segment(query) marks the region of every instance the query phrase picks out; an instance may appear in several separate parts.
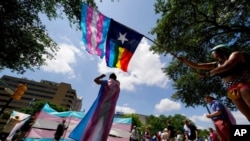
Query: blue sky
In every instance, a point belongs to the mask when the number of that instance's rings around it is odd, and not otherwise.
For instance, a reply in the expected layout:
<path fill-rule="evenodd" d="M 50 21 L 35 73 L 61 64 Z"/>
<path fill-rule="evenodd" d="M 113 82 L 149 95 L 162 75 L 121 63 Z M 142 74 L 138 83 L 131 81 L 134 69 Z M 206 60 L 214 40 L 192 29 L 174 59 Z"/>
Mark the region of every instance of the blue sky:
<path fill-rule="evenodd" d="M 43 79 L 60 83 L 61 82 L 65 82 L 71 84 L 72 88 L 76 90 L 78 95 L 83 97 L 83 104 L 82 109 L 88 110 L 95 99 L 99 90 L 99 86 L 94 83 L 93 79 L 103 73 L 108 75 L 112 72 L 116 73 L 118 78 L 121 83 L 121 90 L 119 99 L 116 107 L 116 111 L 127 113 L 136 113 L 148 115 L 152 114 L 156 116 L 162 114 L 166 115 L 183 114 L 193 121 L 200 128 L 204 128 L 213 127 L 211 120 L 206 118 L 207 109 L 202 107 L 186 108 L 181 102 L 171 100 L 171 96 L 174 92 L 171 82 L 166 75 L 162 73 L 161 68 L 165 67 L 169 64 L 170 56 L 163 57 L 152 53 L 148 50 L 153 43 L 147 39 L 143 38 L 136 51 L 129 65 L 127 73 L 114 68 L 107 68 L 104 61 L 95 56 L 88 54 L 85 50 L 81 40 L 82 35 L 81 31 L 76 31 L 75 25 L 71 28 L 66 18 L 53 21 L 49 21 L 43 16 L 44 23 L 46 26 L 49 34 L 58 44 L 60 48 L 55 60 L 47 60 L 47 66 L 42 66 L 40 70 L 35 70 L 35 72 L 29 71 L 22 75 L 12 73 L 8 70 L 2 71 L 2 75 L 9 75 L 19 77 L 25 77 L 32 80 L 39 81 Z M 127 26 L 154 40 L 154 36 L 147 34 L 151 29 L 156 26 L 156 21 L 159 16 L 154 14 L 154 0 L 135 0 L 114 0 L 114 2 L 107 0 L 100 3 L 100 0 L 96 0 L 100 12 L 109 17 Z M 245 117 L 239 112 L 233 112 L 238 124 L 249 124 Z"/>

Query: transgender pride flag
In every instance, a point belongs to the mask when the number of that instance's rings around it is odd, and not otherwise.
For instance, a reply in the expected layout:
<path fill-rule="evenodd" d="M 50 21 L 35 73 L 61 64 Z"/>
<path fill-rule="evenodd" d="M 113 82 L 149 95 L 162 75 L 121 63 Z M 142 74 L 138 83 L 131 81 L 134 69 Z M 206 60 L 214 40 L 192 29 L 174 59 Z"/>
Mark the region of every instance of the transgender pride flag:
<path fill-rule="evenodd" d="M 82 39 L 87 51 L 91 54 L 95 54 L 103 58 L 105 54 L 105 57 L 107 66 L 113 68 L 118 68 L 126 72 L 127 72 L 129 63 L 135 51 L 143 36 L 139 33 L 119 23 L 114 20 L 107 17 L 102 14 L 84 3 L 82 4 L 81 27 L 83 34 Z"/>
<path fill-rule="evenodd" d="M 104 52 L 106 39 L 109 28 L 110 20 L 111 19 L 107 17 L 102 14 L 91 7 L 90 7 L 84 3 L 82 3 L 81 25 L 82 32 L 83 34 L 82 39 L 87 51 L 91 54 L 95 54 L 103 58 L 105 53 Z"/>

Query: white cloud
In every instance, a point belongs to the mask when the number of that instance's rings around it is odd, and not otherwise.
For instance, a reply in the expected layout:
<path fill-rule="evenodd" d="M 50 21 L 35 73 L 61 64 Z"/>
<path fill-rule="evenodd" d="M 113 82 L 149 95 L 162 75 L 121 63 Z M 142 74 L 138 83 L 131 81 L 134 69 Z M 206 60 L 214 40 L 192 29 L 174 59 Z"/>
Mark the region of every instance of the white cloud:
<path fill-rule="evenodd" d="M 52 60 L 46 60 L 46 66 L 42 66 L 41 69 L 48 72 L 57 73 L 66 74 L 70 77 L 75 77 L 74 70 L 72 69 L 72 65 L 76 64 L 77 62 L 76 56 L 81 54 L 80 50 L 74 46 L 70 44 L 59 44 L 59 49 L 57 53 L 54 57 L 56 58 Z"/>
<path fill-rule="evenodd" d="M 99 71 L 101 73 L 107 73 L 114 72 L 116 73 L 118 78 L 121 83 L 121 88 L 130 91 L 134 91 L 137 84 L 138 85 L 146 85 L 151 86 L 166 87 L 169 83 L 170 81 L 168 77 L 162 72 L 162 68 L 166 66 L 166 64 L 162 62 L 161 63 L 160 56 L 156 54 L 154 54 L 149 50 L 150 46 L 147 41 L 143 38 L 137 49 L 134 54 L 129 64 L 128 68 L 128 72 L 124 72 L 119 69 L 111 68 L 106 67 L 106 63 L 104 59 L 100 61 L 98 65 Z"/>
<path fill-rule="evenodd" d="M 116 111 L 117 112 L 121 112 L 127 114 L 137 113 L 136 112 L 136 110 L 127 106 L 118 106 L 117 104 L 115 112 Z"/>
<path fill-rule="evenodd" d="M 155 105 L 155 110 L 160 113 L 167 112 L 175 110 L 180 110 L 181 108 L 181 104 L 170 100 L 171 99 L 166 98 L 164 99 L 163 99 L 160 101 L 161 102 Z"/>
<path fill-rule="evenodd" d="M 202 114 L 204 115 L 194 115 L 188 118 L 194 122 L 198 121 L 205 122 L 211 122 L 211 119 L 207 118 L 206 115 L 207 113 Z"/>

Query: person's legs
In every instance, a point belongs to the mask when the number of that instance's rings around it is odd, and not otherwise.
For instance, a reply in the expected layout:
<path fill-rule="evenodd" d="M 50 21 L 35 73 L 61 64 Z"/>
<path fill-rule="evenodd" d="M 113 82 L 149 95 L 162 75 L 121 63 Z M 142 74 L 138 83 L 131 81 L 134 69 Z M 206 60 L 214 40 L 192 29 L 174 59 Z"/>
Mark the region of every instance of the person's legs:
<path fill-rule="evenodd" d="M 246 85 L 244 85 L 244 86 L 240 88 L 240 93 L 242 98 L 245 102 L 247 105 L 249 109 L 250 112 L 250 84 Z"/>
<path fill-rule="evenodd" d="M 240 112 L 250 121 L 250 83 L 248 82 L 243 82 L 239 83 L 230 87 L 228 90 L 228 96 L 232 101 Z"/>
<path fill-rule="evenodd" d="M 54 137 L 54 141 L 59 141 L 61 137 L 60 135 L 55 135 Z"/>
<path fill-rule="evenodd" d="M 241 84 L 240 89 L 239 87 L 239 91 L 241 98 L 239 100 L 235 100 L 236 104 L 235 104 L 238 109 L 245 115 L 249 122 L 250 120 L 250 83 L 248 82 Z"/>
<path fill-rule="evenodd" d="M 248 107 L 248 106 L 243 99 L 244 98 L 238 98 L 240 99 L 232 100 L 232 101 L 240 112 L 248 119 L 249 122 L 250 120 L 250 111 Z"/>
<path fill-rule="evenodd" d="M 220 137 L 221 141 L 230 141 L 230 123 L 222 120 L 218 120 L 214 122 L 215 126 L 215 128 L 217 132 Z"/>

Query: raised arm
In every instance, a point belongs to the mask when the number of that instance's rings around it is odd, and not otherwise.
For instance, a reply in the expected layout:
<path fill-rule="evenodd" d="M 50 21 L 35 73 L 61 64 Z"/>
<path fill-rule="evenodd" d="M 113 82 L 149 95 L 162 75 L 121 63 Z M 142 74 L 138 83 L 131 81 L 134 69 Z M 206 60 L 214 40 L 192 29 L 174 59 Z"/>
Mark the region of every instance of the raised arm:
<path fill-rule="evenodd" d="M 177 57 L 178 59 L 184 63 L 192 68 L 196 69 L 207 70 L 211 70 L 217 67 L 217 62 L 202 63 L 195 63 L 191 61 L 186 59 L 187 58 L 181 57 Z"/>
<path fill-rule="evenodd" d="M 107 75 L 103 74 L 99 76 L 94 79 L 94 82 L 99 85 L 101 84 L 101 79 L 105 77 Z"/>

